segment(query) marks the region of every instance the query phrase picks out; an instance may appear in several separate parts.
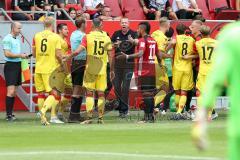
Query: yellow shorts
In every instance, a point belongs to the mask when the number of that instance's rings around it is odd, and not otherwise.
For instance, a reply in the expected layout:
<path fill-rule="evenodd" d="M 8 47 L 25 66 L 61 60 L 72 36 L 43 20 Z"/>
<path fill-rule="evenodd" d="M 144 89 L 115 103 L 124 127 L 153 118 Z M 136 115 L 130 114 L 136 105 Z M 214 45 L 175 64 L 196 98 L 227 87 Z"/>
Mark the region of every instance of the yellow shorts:
<path fill-rule="evenodd" d="M 196 87 L 201 93 L 202 91 L 202 90 L 205 84 L 206 80 L 206 77 L 208 76 L 199 73 L 197 78 Z"/>
<path fill-rule="evenodd" d="M 51 73 L 47 74 L 35 73 L 34 79 L 36 91 L 39 92 L 50 92 L 52 89 L 49 83 L 49 81 Z"/>
<path fill-rule="evenodd" d="M 157 64 L 155 68 L 156 70 L 156 87 L 157 89 L 161 88 L 162 84 L 163 85 L 169 86 L 169 82 L 168 77 L 166 70 L 166 67 L 165 66 L 161 66 L 161 67 Z"/>
<path fill-rule="evenodd" d="M 190 71 L 181 71 L 174 69 L 173 70 L 173 86 L 174 90 L 182 90 L 187 91 L 191 90 L 194 86 L 193 79 L 193 75 L 192 70 Z"/>
<path fill-rule="evenodd" d="M 106 90 L 107 86 L 107 76 L 106 74 L 100 75 L 91 74 L 85 71 L 84 76 L 83 82 L 83 86 L 89 90 L 102 91 L 104 92 Z"/>

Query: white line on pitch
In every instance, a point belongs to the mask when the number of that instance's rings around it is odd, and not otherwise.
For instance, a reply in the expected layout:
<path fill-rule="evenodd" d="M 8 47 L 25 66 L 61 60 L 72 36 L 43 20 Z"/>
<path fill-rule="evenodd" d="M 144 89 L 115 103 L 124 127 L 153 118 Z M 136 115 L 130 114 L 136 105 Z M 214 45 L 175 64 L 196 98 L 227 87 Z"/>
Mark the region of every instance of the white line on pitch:
<path fill-rule="evenodd" d="M 63 154 L 76 154 L 80 155 L 103 156 L 117 156 L 130 157 L 149 158 L 158 158 L 167 159 L 186 160 L 220 160 L 219 158 L 211 157 L 199 157 L 189 156 L 171 155 L 162 155 L 144 154 L 138 154 L 126 153 L 108 152 L 97 152 L 79 151 L 31 151 L 27 152 L 25 151 L 23 152 L 0 152 L 0 156 L 16 156 L 35 155 L 40 155 Z"/>

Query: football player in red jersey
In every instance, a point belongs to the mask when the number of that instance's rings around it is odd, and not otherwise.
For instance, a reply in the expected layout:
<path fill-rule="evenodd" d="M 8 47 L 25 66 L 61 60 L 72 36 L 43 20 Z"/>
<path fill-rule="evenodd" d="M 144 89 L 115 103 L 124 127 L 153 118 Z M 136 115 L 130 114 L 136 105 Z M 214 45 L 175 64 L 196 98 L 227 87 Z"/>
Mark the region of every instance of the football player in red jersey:
<path fill-rule="evenodd" d="M 146 106 L 144 109 L 144 117 L 142 121 L 140 121 L 144 123 L 149 122 L 154 122 L 154 117 L 153 113 L 154 107 L 154 97 L 157 92 L 156 86 L 155 81 L 156 83 L 155 74 L 156 74 L 155 70 L 155 66 L 159 61 L 160 63 L 160 53 L 158 49 L 157 42 L 149 35 L 150 31 L 150 24 L 147 22 L 141 22 L 138 26 L 138 32 L 140 39 L 139 37 L 138 44 L 138 52 L 134 54 L 130 55 L 123 54 L 126 58 L 127 59 L 138 57 L 138 62 L 137 66 L 138 72 L 138 86 L 142 93 L 143 99 Z"/>

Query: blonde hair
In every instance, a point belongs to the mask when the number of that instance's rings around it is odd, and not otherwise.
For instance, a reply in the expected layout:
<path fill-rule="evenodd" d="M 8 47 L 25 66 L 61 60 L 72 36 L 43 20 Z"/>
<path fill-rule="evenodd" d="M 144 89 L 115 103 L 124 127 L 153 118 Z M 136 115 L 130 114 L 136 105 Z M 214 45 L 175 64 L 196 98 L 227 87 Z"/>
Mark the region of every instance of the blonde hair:
<path fill-rule="evenodd" d="M 193 22 L 201 26 L 203 25 L 203 22 L 200 20 L 194 20 Z"/>
<path fill-rule="evenodd" d="M 159 22 L 160 26 L 163 26 L 168 22 L 170 21 L 165 17 L 161 17 L 163 18 L 160 18 Z"/>
<path fill-rule="evenodd" d="M 54 21 L 55 21 L 53 17 L 46 17 L 44 20 L 44 27 L 47 28 L 48 28 L 54 25 Z"/>
<path fill-rule="evenodd" d="M 203 25 L 200 27 L 200 31 L 203 36 L 209 36 L 211 32 L 211 30 L 209 26 Z"/>

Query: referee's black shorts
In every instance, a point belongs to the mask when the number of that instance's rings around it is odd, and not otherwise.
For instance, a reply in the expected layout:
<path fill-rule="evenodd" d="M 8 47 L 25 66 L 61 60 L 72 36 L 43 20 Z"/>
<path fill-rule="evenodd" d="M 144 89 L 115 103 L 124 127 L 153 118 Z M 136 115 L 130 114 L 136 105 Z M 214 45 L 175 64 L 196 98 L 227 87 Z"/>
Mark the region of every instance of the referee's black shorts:
<path fill-rule="evenodd" d="M 21 62 L 6 62 L 4 66 L 4 75 L 6 83 L 6 86 L 12 86 L 10 85 L 17 86 L 18 86 L 22 84 L 21 73 Z"/>
<path fill-rule="evenodd" d="M 78 85 L 82 86 L 83 84 L 83 78 L 85 69 L 86 61 L 87 60 L 74 60 L 72 61 L 71 70 L 72 84 L 74 85 Z"/>

